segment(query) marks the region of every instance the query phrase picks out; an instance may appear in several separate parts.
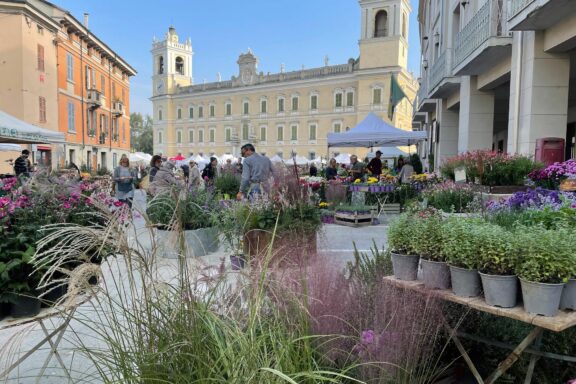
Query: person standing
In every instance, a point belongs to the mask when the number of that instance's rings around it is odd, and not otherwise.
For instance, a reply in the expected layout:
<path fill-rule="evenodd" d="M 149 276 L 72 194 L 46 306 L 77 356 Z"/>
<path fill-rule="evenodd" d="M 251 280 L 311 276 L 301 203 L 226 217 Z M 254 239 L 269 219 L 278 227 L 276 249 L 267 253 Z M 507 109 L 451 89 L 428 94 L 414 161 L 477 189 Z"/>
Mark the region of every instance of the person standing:
<path fill-rule="evenodd" d="M 327 167 L 325 171 L 325 175 L 327 180 L 332 180 L 336 179 L 338 172 L 338 167 L 335 158 L 331 158 Z"/>
<path fill-rule="evenodd" d="M 162 163 L 162 157 L 159 155 L 154 155 L 151 160 L 150 165 L 151 166 L 149 174 L 149 182 L 151 183 L 153 182 L 156 175 L 156 174 L 160 168 Z"/>
<path fill-rule="evenodd" d="M 262 193 L 263 184 L 269 180 L 272 174 L 272 164 L 269 158 L 255 152 L 255 147 L 251 144 L 246 144 L 240 148 L 243 157 L 244 157 L 240 189 L 237 195 L 237 199 L 240 200 L 247 196 L 253 196 Z"/>
<path fill-rule="evenodd" d="M 222 174 L 229 174 L 233 175 L 236 172 L 235 167 L 232 163 L 232 159 L 227 159 L 226 162 L 222 168 Z"/>
<path fill-rule="evenodd" d="M 376 157 L 373 158 L 369 163 L 367 167 L 367 168 L 374 176 L 378 177 L 381 175 L 382 171 L 382 163 L 381 158 L 382 152 L 378 150 L 377 152 L 376 150 Z"/>
<path fill-rule="evenodd" d="M 351 176 L 354 180 L 363 178 L 365 171 L 365 164 L 359 161 L 356 155 L 351 155 L 350 158 L 351 165 L 350 170 L 350 174 Z"/>
<path fill-rule="evenodd" d="M 318 171 L 314 163 L 313 162 L 310 166 L 309 171 L 310 176 L 312 177 L 316 177 L 318 175 Z"/>
<path fill-rule="evenodd" d="M 235 165 L 235 173 L 238 175 L 242 175 L 243 167 L 242 161 L 242 157 L 239 157 L 236 164 Z"/>
<path fill-rule="evenodd" d="M 124 156 L 120 159 L 119 165 L 115 168 L 114 172 L 113 179 L 116 184 L 115 193 L 118 200 L 127 204 L 132 208 L 132 202 L 134 195 L 134 183 L 137 178 L 136 176 L 130 168 L 130 165 L 128 157 Z"/>
<path fill-rule="evenodd" d="M 15 160 L 14 167 L 14 171 L 17 177 L 21 175 L 25 176 L 26 177 L 30 177 L 31 167 L 30 161 L 29 158 L 30 153 L 29 150 L 25 149 L 21 151 L 21 155 Z"/>
<path fill-rule="evenodd" d="M 189 163 L 189 167 L 190 171 L 189 175 L 188 184 L 189 190 L 198 189 L 200 188 L 202 181 L 201 175 L 196 162 L 192 159 Z"/>
<path fill-rule="evenodd" d="M 210 163 L 205 167 L 202 173 L 202 177 L 205 181 L 207 185 L 213 185 L 216 177 L 217 177 L 217 173 L 218 161 L 216 157 L 211 157 L 210 159 Z"/>
<path fill-rule="evenodd" d="M 410 178 L 414 172 L 414 169 L 409 159 L 407 160 L 406 160 L 398 176 L 399 180 L 400 179 L 401 183 L 408 183 L 410 182 Z"/>

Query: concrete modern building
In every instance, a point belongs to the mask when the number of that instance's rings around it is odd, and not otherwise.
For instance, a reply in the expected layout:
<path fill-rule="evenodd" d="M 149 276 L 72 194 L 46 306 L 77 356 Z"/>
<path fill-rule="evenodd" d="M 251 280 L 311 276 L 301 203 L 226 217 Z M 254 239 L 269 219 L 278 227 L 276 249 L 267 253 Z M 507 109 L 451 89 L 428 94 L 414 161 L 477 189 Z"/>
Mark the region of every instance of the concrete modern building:
<path fill-rule="evenodd" d="M 342 132 L 354 126 L 372 111 L 389 121 L 388 115 L 392 80 L 396 82 L 407 96 L 396 106 L 391 123 L 403 129 L 411 129 L 412 102 L 417 91 L 417 84 L 406 70 L 408 50 L 408 21 L 411 10 L 409 0 L 360 0 L 361 17 L 360 56 L 343 64 L 329 65 L 327 58 L 324 67 L 286 72 L 283 66 L 278 74 L 258 72 L 258 59 L 251 50 L 240 55 L 238 61 L 238 73 L 229 80 L 197 84 L 193 82 L 192 45 L 190 39 L 181 42 L 175 29 L 170 28 L 164 39 L 152 43 L 153 73 L 154 151 L 172 156 L 181 153 L 185 156 L 193 154 L 238 154 L 242 143 L 253 142 L 259 152 L 272 156 L 276 154 L 286 158 L 294 154 L 311 158 L 328 155 L 327 132 Z"/>
<path fill-rule="evenodd" d="M 110 169 L 116 166 L 121 155 L 130 152 L 129 101 L 129 78 L 137 72 L 124 60 L 88 29 L 88 14 L 82 24 L 65 10 L 43 0 L 0 1 L 0 49 L 4 60 L 0 67 L 0 109 L 30 123 L 66 134 L 66 145 L 39 145 L 32 148 L 37 150 L 36 163 L 48 158 L 53 166 L 66 164 L 70 162 L 93 169 L 104 167 Z"/>
<path fill-rule="evenodd" d="M 444 158 L 470 150 L 486 149 L 534 155 L 537 139 L 550 137 L 566 139 L 566 158 L 573 156 L 576 119 L 576 1 L 560 0 L 421 0 L 419 4 L 419 17 L 422 55 L 420 87 L 415 107 L 413 125 L 429 130 L 428 146 L 421 149 L 437 166 Z"/>

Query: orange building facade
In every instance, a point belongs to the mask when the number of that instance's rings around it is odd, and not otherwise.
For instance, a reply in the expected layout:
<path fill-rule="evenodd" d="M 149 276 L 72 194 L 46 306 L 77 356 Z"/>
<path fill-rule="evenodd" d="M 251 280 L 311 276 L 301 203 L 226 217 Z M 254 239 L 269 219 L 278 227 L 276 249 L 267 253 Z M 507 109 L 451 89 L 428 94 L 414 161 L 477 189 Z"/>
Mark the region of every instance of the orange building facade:
<path fill-rule="evenodd" d="M 117 166 L 121 156 L 130 152 L 130 114 L 129 97 L 130 93 L 129 78 L 136 74 L 135 70 L 106 45 L 90 32 L 86 15 L 83 24 L 66 12 L 60 20 L 60 27 L 57 38 L 58 102 L 59 130 L 66 135 L 65 159 L 61 159 L 61 165 L 73 163 L 93 170 L 104 168 L 110 170 Z"/>

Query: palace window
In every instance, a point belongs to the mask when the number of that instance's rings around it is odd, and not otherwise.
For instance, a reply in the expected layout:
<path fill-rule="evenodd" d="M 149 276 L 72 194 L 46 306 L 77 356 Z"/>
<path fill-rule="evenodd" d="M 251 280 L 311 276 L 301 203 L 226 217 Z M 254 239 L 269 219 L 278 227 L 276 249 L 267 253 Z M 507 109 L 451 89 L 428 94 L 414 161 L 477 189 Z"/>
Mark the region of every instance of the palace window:
<path fill-rule="evenodd" d="M 265 100 L 261 100 L 261 113 L 267 113 L 267 101 Z"/>
<path fill-rule="evenodd" d="M 318 108 L 318 96 L 316 95 L 312 95 L 310 101 L 310 109 L 313 110 L 317 110 Z"/>
<path fill-rule="evenodd" d="M 177 119 L 180 120 L 182 119 L 182 110 L 179 106 L 177 109 Z"/>
<path fill-rule="evenodd" d="M 373 91 L 373 103 L 374 105 L 378 105 L 382 104 L 382 89 L 380 88 L 374 88 Z"/>
<path fill-rule="evenodd" d="M 282 141 L 284 140 L 283 129 L 285 127 L 281 126 L 278 126 L 277 129 L 277 141 Z"/>
<path fill-rule="evenodd" d="M 226 108 L 226 116 L 231 116 L 232 114 L 232 104 L 230 103 L 226 103 L 225 110 Z"/>
<path fill-rule="evenodd" d="M 283 98 L 279 98 L 278 101 L 278 112 L 281 113 L 285 111 L 285 109 L 284 105 L 285 99 Z"/>
<path fill-rule="evenodd" d="M 160 108 L 160 110 L 158 110 L 158 120 L 161 121 L 163 120 L 163 112 Z"/>
<path fill-rule="evenodd" d="M 245 101 L 243 104 L 243 113 L 244 115 L 248 115 L 249 113 L 249 102 Z"/>
<path fill-rule="evenodd" d="M 298 126 L 296 125 L 292 125 L 291 128 L 291 140 L 296 141 L 298 138 Z"/>
<path fill-rule="evenodd" d="M 193 119 L 194 117 L 194 107 L 189 107 L 189 119 Z"/>
<path fill-rule="evenodd" d="M 261 126 L 260 129 L 260 139 L 262 142 L 266 142 L 267 138 L 267 127 L 265 126 Z"/>
<path fill-rule="evenodd" d="M 249 140 L 249 125 L 247 124 L 243 124 L 242 127 L 242 140 L 246 141 Z"/>
<path fill-rule="evenodd" d="M 335 107 L 337 108 L 341 108 L 343 105 L 343 94 L 340 92 L 339 92 L 335 94 Z"/>
<path fill-rule="evenodd" d="M 310 141 L 314 141 L 316 140 L 317 132 L 317 125 L 315 124 L 311 124 L 309 127 L 309 139 Z"/>
<path fill-rule="evenodd" d="M 188 133 L 189 139 L 189 143 L 193 143 L 194 141 L 194 131 L 191 129 L 189 129 Z"/>
<path fill-rule="evenodd" d="M 203 106 L 199 106 L 198 109 L 198 116 L 199 118 L 203 118 Z"/>
<path fill-rule="evenodd" d="M 299 100 L 298 96 L 293 96 L 292 99 L 292 111 L 298 111 L 299 104 Z"/>
<path fill-rule="evenodd" d="M 68 53 L 67 54 L 67 80 L 72 82 L 73 81 L 74 73 L 74 62 L 72 54 Z"/>
<path fill-rule="evenodd" d="M 209 112 L 210 110 L 209 114 L 210 112 L 210 117 L 215 117 L 215 105 L 210 105 L 209 109 L 210 108 Z"/>
<path fill-rule="evenodd" d="M 177 132 L 177 144 L 181 144 L 182 142 L 182 132 L 183 131 L 179 130 Z"/>

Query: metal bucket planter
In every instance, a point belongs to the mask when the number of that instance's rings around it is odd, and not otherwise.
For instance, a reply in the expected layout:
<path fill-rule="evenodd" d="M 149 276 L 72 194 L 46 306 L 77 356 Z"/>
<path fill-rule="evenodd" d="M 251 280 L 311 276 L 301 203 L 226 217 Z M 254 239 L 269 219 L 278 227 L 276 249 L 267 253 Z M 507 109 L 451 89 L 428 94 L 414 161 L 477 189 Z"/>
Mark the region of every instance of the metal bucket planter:
<path fill-rule="evenodd" d="M 422 270 L 423 280 L 426 288 L 431 289 L 450 289 L 450 271 L 448 266 L 446 262 L 439 262 L 428 260 L 422 259 Z"/>
<path fill-rule="evenodd" d="M 480 295 L 482 290 L 481 285 L 480 277 L 476 269 L 467 269 L 454 266 L 450 266 L 452 289 L 455 295 L 462 297 L 475 297 Z"/>
<path fill-rule="evenodd" d="M 37 297 L 31 296 L 31 293 L 26 295 L 14 295 L 11 307 L 11 316 L 15 318 L 27 317 L 31 317 L 35 316 L 40 313 L 41 307 L 41 302 Z"/>
<path fill-rule="evenodd" d="M 558 314 L 562 292 L 564 287 L 564 283 L 558 284 L 551 284 L 535 282 L 531 282 L 520 278 L 525 311 L 529 313 L 552 317 Z"/>
<path fill-rule="evenodd" d="M 570 279 L 565 285 L 563 291 L 560 304 L 560 309 L 565 309 L 576 310 L 576 279 Z"/>
<path fill-rule="evenodd" d="M 185 257 L 196 257 L 205 255 L 217 251 L 219 245 L 218 236 L 218 230 L 215 228 L 202 228 L 194 230 L 188 230 L 184 231 L 185 253 Z M 178 258 L 180 251 L 180 247 L 178 234 L 174 231 L 159 230 L 157 232 L 157 238 L 160 256 L 167 258 L 174 259 Z"/>
<path fill-rule="evenodd" d="M 514 275 L 495 275 L 485 274 L 480 272 L 485 299 L 487 304 L 497 307 L 508 308 L 516 307 L 517 301 L 517 295 L 518 291 L 517 287 L 518 283 L 518 278 Z"/>
<path fill-rule="evenodd" d="M 394 253 L 391 253 L 391 257 L 393 268 L 393 272 L 395 277 L 400 280 L 413 281 L 417 279 L 418 265 L 420 257 L 419 255 L 406 255 Z"/>

